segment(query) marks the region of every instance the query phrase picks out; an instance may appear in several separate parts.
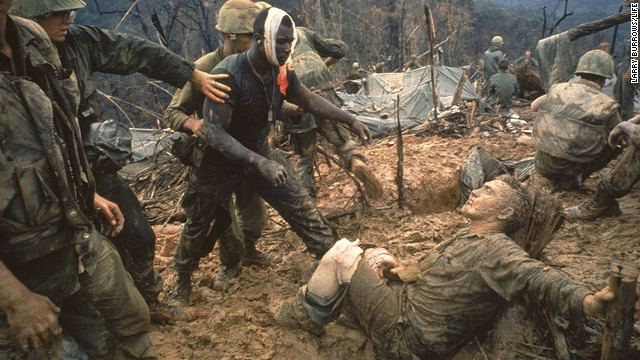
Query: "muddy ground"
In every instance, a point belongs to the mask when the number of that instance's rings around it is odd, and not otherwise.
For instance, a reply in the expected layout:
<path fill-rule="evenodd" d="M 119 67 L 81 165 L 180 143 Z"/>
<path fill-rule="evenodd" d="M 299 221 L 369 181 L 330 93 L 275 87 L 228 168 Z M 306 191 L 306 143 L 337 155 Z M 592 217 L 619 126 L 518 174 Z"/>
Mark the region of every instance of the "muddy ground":
<path fill-rule="evenodd" d="M 195 273 L 192 307 L 188 309 L 185 320 L 172 325 L 154 325 L 151 333 L 161 359 L 304 359 L 317 360 L 376 359 L 370 343 L 354 326 L 341 319 L 327 326 L 325 335 L 318 337 L 301 330 L 282 329 L 272 323 L 271 316 L 284 300 L 292 296 L 301 284 L 301 277 L 311 260 L 300 240 L 271 208 L 268 226 L 258 246 L 261 250 L 275 252 L 277 257 L 273 265 L 265 268 L 245 267 L 227 290 L 218 293 L 209 287 L 220 265 L 217 249 L 201 262 L 200 270 Z M 385 196 L 364 209 L 359 207 L 355 214 L 333 218 L 340 236 L 384 245 L 407 264 L 413 264 L 438 243 L 465 226 L 467 220 L 455 211 L 459 195 L 458 171 L 475 146 L 480 145 L 500 159 L 517 159 L 533 155 L 532 147 L 517 140 L 523 133 L 507 131 L 497 122 L 492 126 L 480 128 L 461 138 L 424 137 L 407 134 L 404 139 L 404 177 L 406 204 L 404 211 L 398 207 L 395 179 L 397 160 L 395 138 L 377 140 L 365 149 L 371 167 L 384 184 Z M 606 285 L 608 267 L 612 258 L 617 257 L 640 264 L 640 253 L 638 227 L 640 223 L 640 191 L 637 186 L 633 193 L 621 199 L 622 216 L 588 222 L 566 223 L 545 251 L 543 259 L 545 263 L 575 279 L 599 289 Z M 521 321 L 523 311 L 513 307 L 504 316 L 505 320 L 477 334 L 458 355 L 456 359 L 554 359 L 553 345 L 547 326 L 539 324 L 531 331 L 531 322 Z M 335 165 L 329 166 L 325 158 L 319 154 L 318 206 L 325 215 L 341 214 L 352 208 L 358 196 L 356 187 L 351 179 Z M 158 239 L 156 266 L 165 280 L 164 296 L 168 297 L 175 280 L 170 254 L 182 228 L 181 223 L 154 226 Z M 573 332 L 568 344 L 573 357 L 580 359 L 598 359 L 598 332 L 602 330 L 602 323 L 591 319 L 586 322 L 587 327 Z M 558 194 L 565 205 L 577 204 L 593 193 L 599 173 L 588 180 L 582 192 Z M 530 125 L 531 115 L 524 109 L 516 109 Z M 477 124 L 483 121 L 480 117 L 470 123 Z M 514 331 L 518 326 L 525 334 Z"/>

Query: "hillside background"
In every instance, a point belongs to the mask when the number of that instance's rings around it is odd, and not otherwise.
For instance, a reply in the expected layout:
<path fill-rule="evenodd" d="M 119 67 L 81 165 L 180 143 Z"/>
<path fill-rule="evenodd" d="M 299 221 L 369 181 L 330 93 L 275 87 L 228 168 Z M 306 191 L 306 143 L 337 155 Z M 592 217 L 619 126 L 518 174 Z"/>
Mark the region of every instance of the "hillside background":
<path fill-rule="evenodd" d="M 352 48 L 348 57 L 331 69 L 338 80 L 347 74 L 354 60 L 368 67 L 384 61 L 386 71 L 394 70 L 414 56 L 422 54 L 428 49 L 423 0 L 275 0 L 270 3 L 287 11 L 292 15 L 297 25 L 306 26 L 328 37 L 340 38 Z M 542 35 L 544 6 L 547 20 L 545 36 L 549 35 L 551 28 L 564 14 L 565 0 L 432 0 L 427 2 L 432 8 L 437 37 L 436 43 L 449 39 L 442 47 L 442 63 L 450 66 L 477 65 L 492 36 L 499 34 L 505 39 L 504 51 L 511 60 L 515 60 L 527 49 L 533 49 Z M 194 60 L 222 44 L 222 35 L 214 29 L 218 10 L 225 1 L 189 0 L 86 0 L 88 6 L 79 12 L 76 22 L 130 33 L 159 42 L 158 32 L 152 22 L 152 15 L 156 15 L 171 50 L 189 59 Z M 121 121 L 129 121 L 140 127 L 163 127 L 161 116 L 174 90 L 171 86 L 139 75 L 129 76 L 99 75 L 100 90 L 112 97 L 105 99 L 105 118 L 117 118 Z M 567 0 L 567 16 L 552 32 L 557 33 L 585 22 L 595 20 L 618 12 L 622 1 L 606 0 Z M 580 39 L 573 44 L 576 57 L 603 41 L 612 42 L 614 29 L 609 30 Z M 620 53 L 629 35 L 629 23 L 619 27 L 615 45 L 616 54 Z M 425 59 L 419 56 L 418 61 L 424 64 Z"/>

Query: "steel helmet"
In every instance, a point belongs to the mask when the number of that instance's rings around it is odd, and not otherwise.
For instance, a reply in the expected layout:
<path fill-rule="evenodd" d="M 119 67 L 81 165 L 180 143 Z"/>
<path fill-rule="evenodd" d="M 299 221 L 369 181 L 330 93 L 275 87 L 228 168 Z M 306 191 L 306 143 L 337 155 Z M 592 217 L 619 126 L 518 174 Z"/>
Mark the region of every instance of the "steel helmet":
<path fill-rule="evenodd" d="M 17 1 L 14 1 L 10 11 L 11 14 L 26 18 L 34 18 L 56 12 L 63 11 L 80 9 L 85 7 L 86 3 L 82 0 L 21 0 Z"/>
<path fill-rule="evenodd" d="M 494 36 L 491 40 L 491 45 L 502 45 L 504 42 L 503 38 L 500 36 Z"/>
<path fill-rule="evenodd" d="M 253 1 L 247 0 L 229 0 L 220 7 L 218 18 L 218 22 L 215 27 L 218 30 L 224 33 L 231 34 L 240 34 L 253 33 L 253 25 L 255 18 L 260 11 L 257 5 Z"/>
<path fill-rule="evenodd" d="M 591 74 L 600 76 L 606 78 L 611 78 L 614 74 L 614 62 L 611 56 L 603 51 L 598 49 L 589 51 L 582 56 L 579 60 L 577 68 L 575 72 L 577 75 L 582 74 Z"/>

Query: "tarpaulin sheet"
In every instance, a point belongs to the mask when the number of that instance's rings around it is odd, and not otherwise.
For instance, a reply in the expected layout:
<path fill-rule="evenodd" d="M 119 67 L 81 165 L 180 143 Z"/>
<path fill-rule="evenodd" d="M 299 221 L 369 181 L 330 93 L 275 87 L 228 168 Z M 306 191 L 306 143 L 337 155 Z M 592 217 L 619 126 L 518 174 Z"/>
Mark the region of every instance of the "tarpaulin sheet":
<path fill-rule="evenodd" d="M 395 114 L 395 102 L 398 96 L 400 97 L 400 106 L 399 113 L 402 128 L 411 128 L 423 123 L 431 117 L 430 113 L 433 107 L 433 96 L 431 82 L 431 72 L 427 66 L 404 73 L 377 73 L 369 75 L 357 94 L 351 94 L 337 93 L 344 102 L 343 109 L 352 113 L 369 128 L 374 137 L 386 136 L 395 132 L 396 125 Z M 440 66 L 440 90 L 441 104 L 444 97 L 453 97 L 458 81 L 464 70 L 460 68 Z M 463 85 L 462 100 L 474 100 L 478 98 L 468 80 Z"/>

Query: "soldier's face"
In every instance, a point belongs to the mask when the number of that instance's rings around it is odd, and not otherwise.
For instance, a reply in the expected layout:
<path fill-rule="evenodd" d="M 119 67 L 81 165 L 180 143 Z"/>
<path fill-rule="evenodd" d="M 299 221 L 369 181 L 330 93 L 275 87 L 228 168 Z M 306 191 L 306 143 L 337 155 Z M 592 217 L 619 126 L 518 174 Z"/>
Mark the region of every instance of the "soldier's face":
<path fill-rule="evenodd" d="M 236 43 L 237 51 L 239 52 L 243 52 L 247 51 L 250 47 L 252 43 L 253 39 L 253 34 L 239 34 L 237 35 L 236 36 Z"/>
<path fill-rule="evenodd" d="M 277 31 L 275 40 L 276 44 L 276 55 L 278 62 L 280 66 L 284 65 L 288 58 L 292 50 L 291 46 L 294 39 L 294 31 L 292 26 L 281 25 Z"/>
<path fill-rule="evenodd" d="M 474 190 L 467 201 L 461 209 L 462 213 L 471 220 L 478 219 L 488 219 L 498 215 L 508 203 L 508 199 L 512 195 L 511 191 L 513 191 L 507 183 L 499 180 L 495 180 L 486 183 L 479 189 Z"/>
<path fill-rule="evenodd" d="M 65 39 L 70 25 L 74 23 L 75 11 L 64 11 L 60 12 L 54 13 L 38 19 L 38 23 L 47 33 L 52 41 L 53 43 L 59 42 L 63 42 Z"/>

